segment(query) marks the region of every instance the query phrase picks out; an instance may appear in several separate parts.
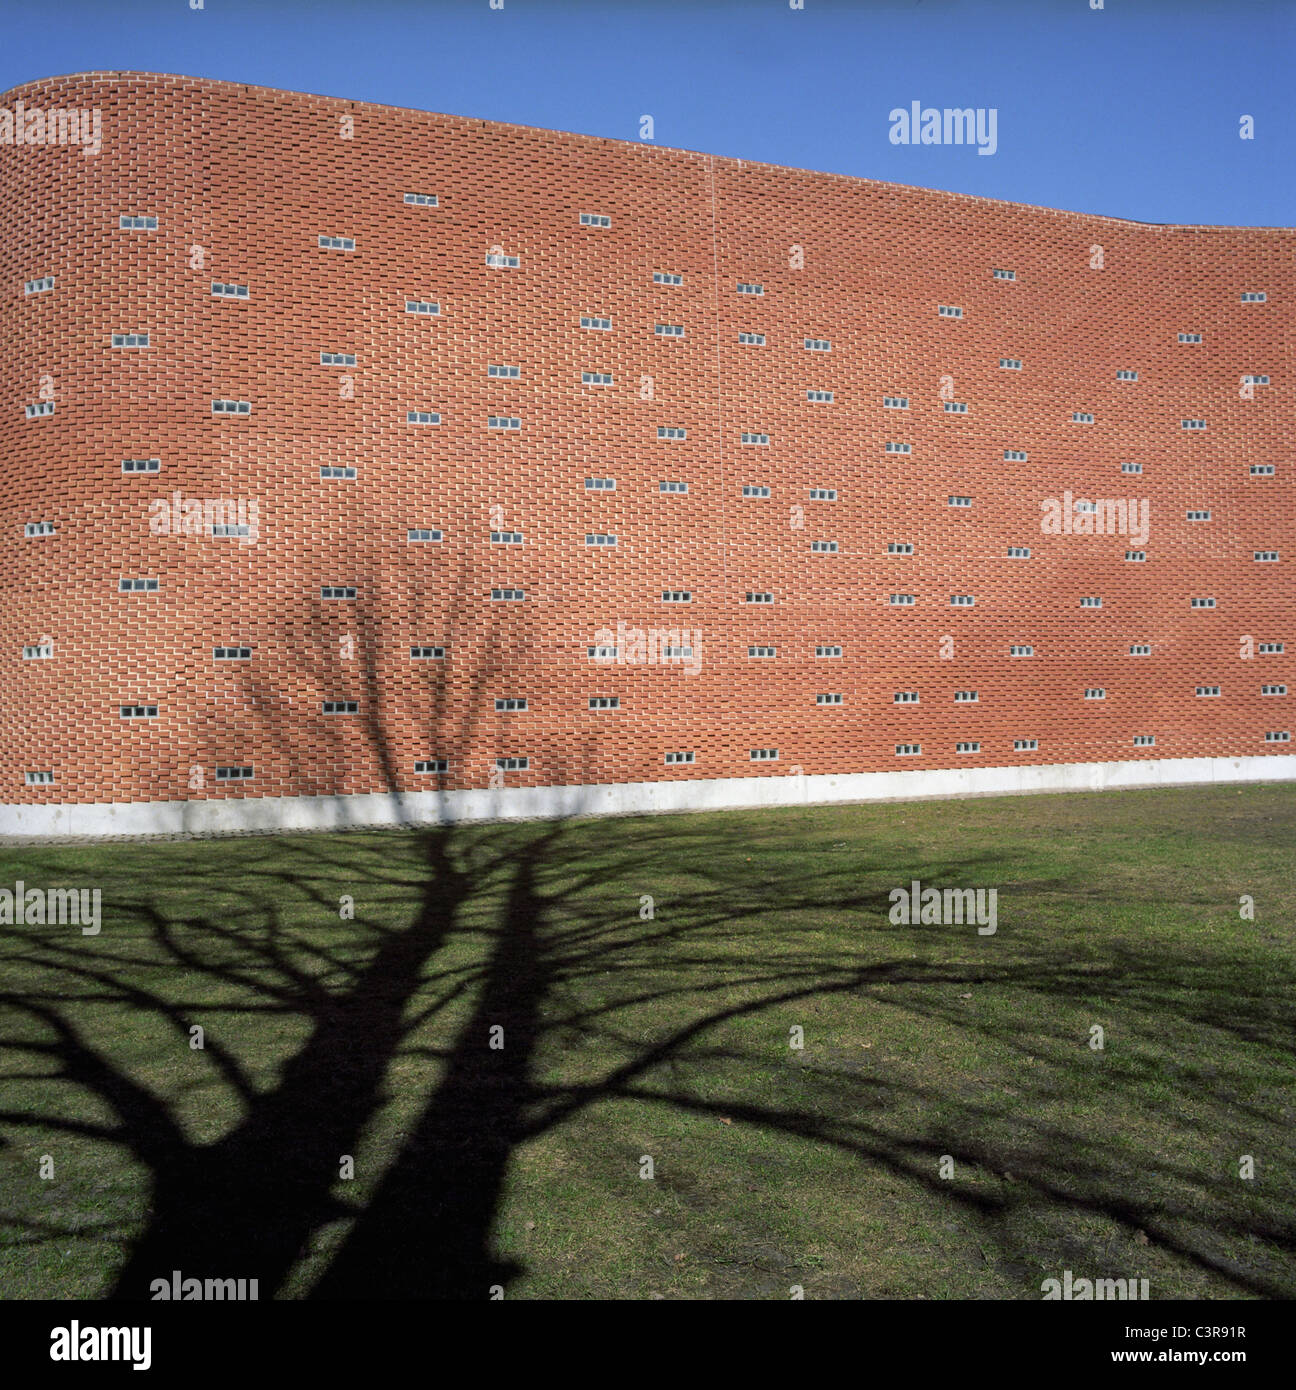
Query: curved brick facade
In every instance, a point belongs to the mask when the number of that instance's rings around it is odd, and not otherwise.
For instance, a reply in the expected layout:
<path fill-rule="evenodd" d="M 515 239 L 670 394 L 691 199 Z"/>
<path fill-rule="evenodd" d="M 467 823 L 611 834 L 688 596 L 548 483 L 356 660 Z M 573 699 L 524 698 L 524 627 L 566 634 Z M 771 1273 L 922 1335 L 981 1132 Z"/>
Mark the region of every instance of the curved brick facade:
<path fill-rule="evenodd" d="M 619 142 L 209 81 L 134 73 L 91 73 L 36 82 L 0 97 L 3 108 L 99 110 L 102 148 L 30 143 L 2 148 L 4 568 L 0 632 L 0 800 L 10 807 L 487 788 L 498 757 L 530 759 L 494 779 L 518 787 L 1189 759 L 1282 759 L 1295 688 L 1292 332 L 1296 239 L 1291 230 L 1148 226 Z M 1148 536 L 1045 533 L 1041 503 L 1068 498 L 1147 503 Z M 639 660 L 636 629 L 693 652 Z M 232 501 L 189 535 L 187 502 Z M 212 522 L 249 525 L 249 536 L 213 537 Z M 147 347 L 111 346 L 114 334 L 148 334 Z M 214 414 L 213 401 L 247 402 L 250 414 Z M 620 660 L 589 658 L 611 632 Z M 160 471 L 123 473 L 123 460 L 156 460 Z M 357 713 L 324 714 L 324 701 L 356 702 Z M 157 592 L 120 592 L 134 579 L 158 580 Z M 251 779 L 217 780 L 217 769 L 252 768 Z"/>

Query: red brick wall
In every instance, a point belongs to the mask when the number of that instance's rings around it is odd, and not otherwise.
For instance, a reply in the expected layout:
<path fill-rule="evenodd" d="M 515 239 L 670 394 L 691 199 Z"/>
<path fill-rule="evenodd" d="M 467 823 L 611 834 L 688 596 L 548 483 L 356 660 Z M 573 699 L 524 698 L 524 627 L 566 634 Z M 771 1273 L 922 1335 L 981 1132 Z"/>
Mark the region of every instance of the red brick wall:
<path fill-rule="evenodd" d="M 497 755 L 530 756 L 508 786 L 1292 752 L 1263 734 L 1296 727 L 1291 697 L 1261 696 L 1261 684 L 1296 683 L 1293 589 L 1293 231 L 1147 226 L 658 148 L 208 81 L 140 74 L 89 74 L 28 84 L 0 106 L 99 108 L 103 147 L 0 147 L 3 523 L 0 665 L 0 801 L 86 802 L 485 786 Z M 1126 536 L 1042 535 L 1040 501 L 1074 496 L 1149 500 L 1147 563 L 1126 563 Z M 257 503 L 257 543 L 150 534 L 149 503 L 173 494 Z M 616 624 L 701 630 L 701 672 L 668 665 L 596 666 L 585 648 Z M 44 375 L 53 379 L 55 416 L 26 421 Z M 251 784 L 214 785 L 216 765 L 253 765 Z M 1286 642 L 1286 654 L 1242 659 L 1243 638 Z M 249 419 L 214 418 L 216 397 L 251 401 Z M 251 662 L 216 665 L 213 646 L 250 644 Z M 148 350 L 111 350 L 111 333 L 148 331 Z M 159 578 L 157 595 L 120 595 L 118 578 Z M 248 302 L 213 299 L 212 280 L 250 285 Z M 156 214 L 157 231 L 119 231 L 119 213 Z M 160 457 L 160 475 L 122 476 L 126 458 Z M 447 777 L 416 776 L 415 758 L 450 757 Z M 156 702 L 156 721 L 123 721 L 120 704 Z M 321 602 L 327 583 L 358 585 L 358 602 Z M 359 717 L 324 717 L 320 702 L 359 699 Z M 445 662 L 410 661 L 411 644 L 446 644 Z M 439 318 L 407 316 L 405 296 L 440 302 Z M 317 249 L 319 233 L 355 237 L 354 253 Z M 488 414 L 520 416 L 519 434 L 488 433 Z M 319 366 L 320 351 L 355 352 L 355 369 Z M 320 464 L 355 466 L 356 481 L 320 481 Z M 490 603 L 491 586 L 522 586 L 525 603 Z M 21 647 L 49 636 L 53 660 L 22 660 Z M 527 696 L 527 714 L 496 714 L 496 696 Z M 516 270 L 485 266 L 492 246 L 521 258 Z M 490 544 L 492 528 L 522 531 L 521 549 Z M 408 544 L 415 526 L 443 528 L 441 544 Z M 520 365 L 519 381 L 488 380 L 488 363 Z M 619 712 L 590 713 L 590 695 L 619 695 Z M 54 292 L 25 296 L 23 281 L 54 274 Z M 587 550 L 586 532 L 615 533 L 615 550 Z M 589 311 L 612 317 L 610 334 L 578 327 Z M 613 387 L 581 386 L 581 370 L 613 372 Z M 442 413 L 437 428 L 404 423 L 418 407 Z M 586 493 L 587 476 L 615 477 L 612 495 Z M 29 521 L 54 521 L 55 537 L 24 539 Z M 437 209 L 404 205 L 405 192 L 436 193 Z M 691 589 L 691 605 L 662 605 L 664 588 Z M 662 425 L 687 427 L 686 443 L 657 442 Z M 665 768 L 668 750 L 693 750 L 693 766 Z M 741 430 L 769 433 L 769 448 L 740 446 Z M 54 770 L 54 787 L 25 787 L 33 769 Z M 656 338 L 655 323 L 683 324 L 683 341 Z M 610 215 L 610 229 L 580 227 L 580 212 Z M 751 589 L 773 591 L 772 608 L 743 605 Z M 969 412 L 943 412 L 941 379 Z M 778 763 L 752 764 L 752 747 L 778 747 Z M 840 643 L 842 660 L 815 659 L 815 643 Z M 1271 376 L 1244 401 L 1243 373 Z M 680 287 L 653 284 L 654 270 L 683 274 Z M 769 500 L 743 500 L 746 483 L 768 485 Z M 836 488 L 837 502 L 810 502 L 810 487 Z M 776 646 L 774 661 L 748 658 L 750 644 Z M 688 482 L 687 496 L 660 495 L 665 479 Z M 805 352 L 806 336 L 831 340 L 830 354 Z M 737 281 L 762 282 L 762 298 L 736 294 Z M 918 706 L 895 706 L 896 690 L 919 690 Z M 766 334 L 765 347 L 739 346 L 742 330 Z M 842 692 L 842 707 L 816 707 L 819 692 Z M 908 411 L 884 410 L 883 395 L 908 396 Z"/>

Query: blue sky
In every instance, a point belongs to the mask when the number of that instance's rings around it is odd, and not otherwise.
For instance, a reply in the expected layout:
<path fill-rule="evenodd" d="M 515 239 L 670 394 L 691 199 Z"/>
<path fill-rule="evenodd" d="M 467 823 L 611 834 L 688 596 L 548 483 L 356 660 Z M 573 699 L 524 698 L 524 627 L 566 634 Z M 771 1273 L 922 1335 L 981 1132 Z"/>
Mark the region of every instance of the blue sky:
<path fill-rule="evenodd" d="M 785 0 L 507 0 L 494 11 L 486 0 L 208 0 L 196 11 L 184 0 L 49 0 L 41 5 L 6 4 L 0 90 L 39 76 L 90 69 L 141 69 L 196 75 L 628 139 L 638 138 L 641 116 L 652 115 L 658 144 L 1154 222 L 1291 225 L 1296 222 L 1296 2 L 1292 0 L 1106 0 L 1099 11 L 1084 0 L 809 0 L 797 11 Z M 989 158 L 966 146 L 893 145 L 888 112 L 915 101 L 927 106 L 996 108 L 999 149 Z M 1255 140 L 1239 139 L 1241 116 L 1255 118 Z"/>

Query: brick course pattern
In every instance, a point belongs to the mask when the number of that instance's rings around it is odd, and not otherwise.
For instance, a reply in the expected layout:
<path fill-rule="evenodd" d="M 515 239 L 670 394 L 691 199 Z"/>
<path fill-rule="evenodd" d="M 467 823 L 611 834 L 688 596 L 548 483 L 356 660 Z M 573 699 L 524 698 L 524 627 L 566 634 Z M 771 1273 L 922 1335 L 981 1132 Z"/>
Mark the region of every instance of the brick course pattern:
<path fill-rule="evenodd" d="M 1292 752 L 1272 735 L 1296 730 L 1293 607 L 1293 230 L 1143 225 L 609 140 L 211 81 L 138 73 L 91 73 L 34 82 L 0 98 L 3 108 L 100 110 L 102 151 L 38 143 L 0 147 L 3 415 L 0 803 L 27 804 L 306 795 L 1042 764 Z M 1076 498 L 1148 504 L 1148 537 L 1087 533 Z M 1048 498 L 1070 509 L 1069 534 L 1041 529 Z M 147 334 L 147 346 L 112 346 L 114 334 Z M 123 471 L 123 461 L 157 459 L 158 472 Z"/>

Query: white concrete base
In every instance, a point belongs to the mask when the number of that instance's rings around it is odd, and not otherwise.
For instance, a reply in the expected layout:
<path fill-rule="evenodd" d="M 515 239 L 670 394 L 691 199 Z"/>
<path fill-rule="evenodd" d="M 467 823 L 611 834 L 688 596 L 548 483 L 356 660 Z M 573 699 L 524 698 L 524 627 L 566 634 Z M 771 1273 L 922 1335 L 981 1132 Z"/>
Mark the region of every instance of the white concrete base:
<path fill-rule="evenodd" d="M 82 804 L 0 805 L 0 837 L 65 838 L 322 830 L 381 825 L 445 824 L 475 821 L 637 814 L 795 805 L 1113 789 L 1194 784 L 1296 780 L 1296 753 L 1245 757 L 1142 760 L 1101 763 L 936 769 L 869 773 L 786 776 L 338 796 Z"/>

